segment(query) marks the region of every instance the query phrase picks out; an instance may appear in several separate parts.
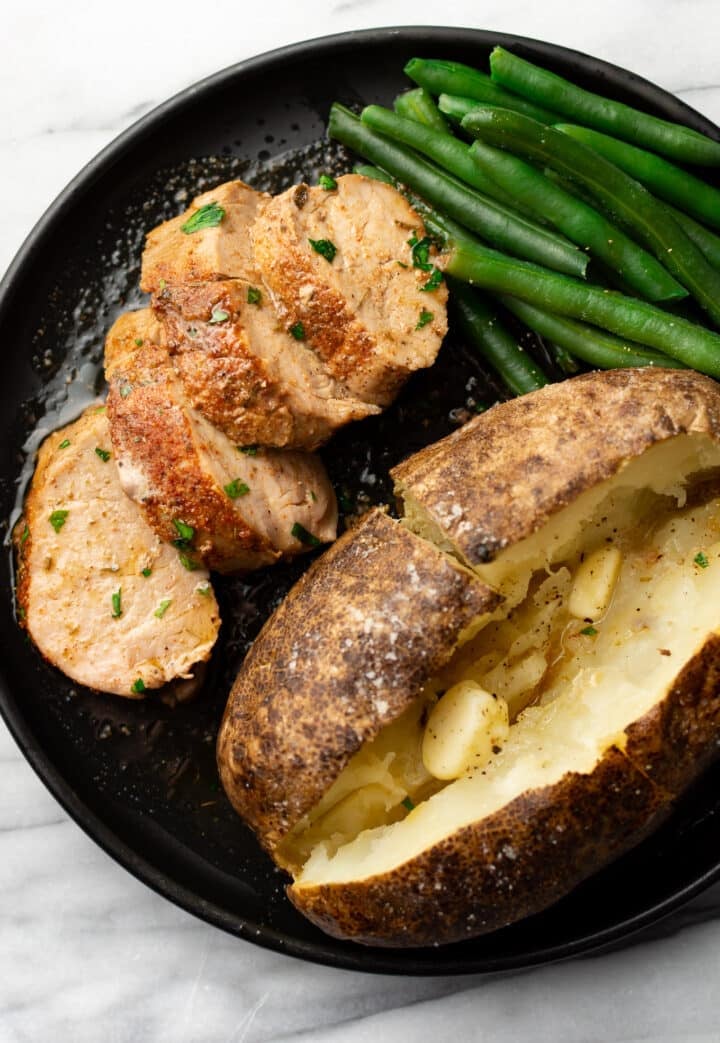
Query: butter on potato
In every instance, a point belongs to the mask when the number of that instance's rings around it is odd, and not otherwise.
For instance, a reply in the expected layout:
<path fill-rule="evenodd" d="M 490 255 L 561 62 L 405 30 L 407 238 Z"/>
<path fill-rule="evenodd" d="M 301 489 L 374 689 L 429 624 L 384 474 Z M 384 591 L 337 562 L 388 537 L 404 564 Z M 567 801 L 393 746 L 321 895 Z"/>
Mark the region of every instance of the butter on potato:
<path fill-rule="evenodd" d="M 446 692 L 432 710 L 426 725 L 422 745 L 422 757 L 424 765 L 430 774 L 439 779 L 448 780 L 458 778 L 470 769 L 482 768 L 507 738 L 509 733 L 508 705 L 504 699 L 484 690 L 471 681 L 464 681 L 454 686 Z"/>
<path fill-rule="evenodd" d="M 575 574 L 574 581 L 568 604 L 569 614 L 594 623 L 604 615 L 610 603 L 620 572 L 622 561 L 622 554 L 616 546 L 610 544 L 601 547 L 586 556 L 579 566 Z"/>

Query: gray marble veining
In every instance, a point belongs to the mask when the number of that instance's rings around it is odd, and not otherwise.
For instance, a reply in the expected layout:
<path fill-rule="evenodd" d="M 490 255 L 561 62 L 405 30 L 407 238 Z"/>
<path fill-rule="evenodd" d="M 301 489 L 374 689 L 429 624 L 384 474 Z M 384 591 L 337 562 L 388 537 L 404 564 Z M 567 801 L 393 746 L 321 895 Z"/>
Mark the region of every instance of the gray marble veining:
<path fill-rule="evenodd" d="M 466 1040 L 594 1043 L 598 1041 L 680 1040 L 701 1043 L 720 1040 L 716 999 L 720 982 L 720 884 L 709 890 L 671 917 L 635 938 L 621 951 L 499 978 L 406 979 L 355 974 L 302 963 L 235 940 L 179 911 L 132 878 L 82 834 L 39 783 L 0 724 L 0 1043 L 48 1040 L 77 1043 L 152 1041 L 358 1043 L 411 1039 L 417 1043 Z M 607 0 L 603 4 L 554 0 L 532 5 L 520 0 L 439 5 L 423 0 L 346 0 L 308 8 L 283 0 L 266 10 L 223 0 L 199 10 L 183 0 L 169 8 L 130 0 L 118 8 L 72 0 L 40 8 L 9 0 L 3 18 L 5 46 L 0 71 L 0 179 L 5 195 L 0 214 L 0 270 L 5 268 L 30 227 L 61 188 L 100 148 L 154 104 L 192 82 L 232 62 L 291 41 L 371 25 L 450 23 L 502 30 L 550 40 L 596 54 L 659 82 L 720 123 L 720 7 L 715 0 Z"/>

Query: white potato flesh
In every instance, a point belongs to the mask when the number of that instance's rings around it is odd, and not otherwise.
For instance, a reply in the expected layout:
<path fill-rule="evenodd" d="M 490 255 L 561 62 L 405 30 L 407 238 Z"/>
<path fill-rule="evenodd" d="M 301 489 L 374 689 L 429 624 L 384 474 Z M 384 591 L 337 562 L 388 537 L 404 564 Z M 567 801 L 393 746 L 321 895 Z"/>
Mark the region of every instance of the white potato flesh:
<path fill-rule="evenodd" d="M 444 780 L 456 779 L 474 768 L 483 767 L 507 738 L 509 731 L 508 707 L 505 700 L 485 690 L 471 681 L 463 681 L 449 689 L 434 707 L 426 724 L 422 745 L 422 760 L 428 772 L 436 778 Z"/>
<path fill-rule="evenodd" d="M 527 790 L 555 784 L 568 772 L 589 773 L 610 746 L 624 744 L 624 730 L 659 701 L 682 667 L 718 627 L 720 608 L 720 500 L 687 508 L 683 478 L 720 467 L 720 448 L 703 436 L 679 436 L 655 446 L 601 487 L 584 495 L 587 512 L 580 515 L 577 501 L 534 535 L 477 572 L 492 570 L 509 597 L 505 610 L 510 619 L 496 618 L 455 657 L 436 683 L 455 682 L 472 670 L 472 653 L 485 657 L 485 673 L 507 657 L 523 630 L 540 638 L 549 666 L 534 692 L 532 704 L 520 712 L 500 752 L 487 765 L 432 792 L 401 820 L 365 831 L 337 849 L 318 842 L 296 879 L 296 886 L 358 881 L 393 869 L 469 824 L 494 813 Z M 571 579 L 583 557 L 613 532 L 622 560 L 606 615 L 590 626 L 572 616 L 568 607 Z M 548 599 L 546 583 L 554 575 L 556 588 L 549 625 L 538 625 Z M 351 788 L 354 766 L 352 760 L 340 777 Z"/>
<path fill-rule="evenodd" d="M 584 558 L 576 572 L 568 606 L 571 615 L 592 622 L 599 620 L 605 613 L 611 601 L 622 563 L 622 554 L 616 546 L 610 544 L 599 548 Z"/>

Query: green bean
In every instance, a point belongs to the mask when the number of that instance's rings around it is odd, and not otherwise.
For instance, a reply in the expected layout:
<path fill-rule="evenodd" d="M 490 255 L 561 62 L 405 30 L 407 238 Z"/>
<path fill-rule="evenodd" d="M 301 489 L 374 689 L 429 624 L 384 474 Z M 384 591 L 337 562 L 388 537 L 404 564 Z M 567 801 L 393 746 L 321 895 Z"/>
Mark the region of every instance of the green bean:
<path fill-rule="evenodd" d="M 377 105 L 370 105 L 361 112 L 362 122 L 376 131 L 398 142 L 408 145 L 426 156 L 467 184 L 506 206 L 513 206 L 512 198 L 473 161 L 467 144 L 450 135 L 440 133 L 409 119 L 404 119 L 389 110 Z"/>
<path fill-rule="evenodd" d="M 454 243 L 450 238 L 445 271 L 457 279 L 499 294 L 517 297 L 543 310 L 578 319 L 603 328 L 621 337 L 658 350 L 703 373 L 720 379 L 720 335 L 687 320 L 665 312 L 653 305 L 615 292 L 588 285 L 578 280 L 506 257 L 464 237 Z"/>
<path fill-rule="evenodd" d="M 477 100 L 460 96 L 443 93 L 438 96 L 438 107 L 440 112 L 455 124 L 460 124 L 463 118 L 479 105 Z"/>
<path fill-rule="evenodd" d="M 636 343 L 631 343 L 590 325 L 546 312 L 517 298 L 502 296 L 501 301 L 508 310 L 537 334 L 552 341 L 566 351 L 592 366 L 603 369 L 642 366 L 660 366 L 668 368 L 684 368 L 680 362 L 658 352 L 643 348 Z"/>
<path fill-rule="evenodd" d="M 720 268 L 720 237 L 687 215 L 666 203 L 665 205 L 677 222 L 714 267 Z"/>
<path fill-rule="evenodd" d="M 663 203 L 664 207 L 669 211 L 686 234 L 696 245 L 714 267 L 720 268 L 720 236 L 709 230 L 689 216 L 668 203 Z M 545 168 L 544 175 L 560 186 L 566 191 L 592 205 L 596 203 L 592 195 L 580 185 L 565 178 L 550 168 Z"/>
<path fill-rule="evenodd" d="M 535 213 L 543 215 L 572 241 L 603 261 L 607 266 L 617 271 L 634 291 L 651 300 L 664 300 L 687 296 L 686 290 L 668 274 L 660 263 L 593 208 L 570 194 L 529 164 L 510 154 L 476 141 L 470 150 L 470 155 L 491 178 L 495 179 L 506 192 L 515 194 L 521 203 Z"/>
<path fill-rule="evenodd" d="M 527 99 L 560 113 L 567 118 L 686 163 L 706 165 L 720 165 L 720 143 L 684 126 L 657 118 L 626 105 L 584 90 L 559 76 L 522 59 L 497 46 L 490 56 L 491 77 L 495 82 Z"/>
<path fill-rule="evenodd" d="M 677 206 L 683 211 L 716 228 L 720 228 L 720 191 L 661 157 L 598 132 L 570 124 L 557 124 L 556 128 L 588 146 L 648 188 L 656 196 Z"/>
<path fill-rule="evenodd" d="M 450 133 L 449 125 L 430 95 L 422 86 L 398 95 L 394 102 L 394 109 L 398 115 L 417 122 L 443 133 Z"/>
<path fill-rule="evenodd" d="M 562 372 L 567 375 L 571 375 L 577 373 L 580 368 L 579 364 L 574 357 L 561 346 L 551 341 L 545 340 L 545 344 L 555 363 Z"/>
<path fill-rule="evenodd" d="M 517 396 L 537 389 L 548 383 L 548 379 L 541 369 L 518 342 L 505 328 L 485 296 L 462 283 L 451 281 L 451 305 L 461 331 L 472 345 L 500 376 L 509 389 Z"/>
<path fill-rule="evenodd" d="M 498 86 L 488 75 L 461 63 L 445 60 L 413 58 L 406 65 L 404 71 L 415 82 L 435 96 L 442 94 L 456 95 L 472 99 L 478 102 L 506 107 L 519 111 L 542 122 L 553 123 L 557 121 L 558 115 Z"/>
<path fill-rule="evenodd" d="M 412 152 L 377 134 L 344 107 L 334 103 L 331 109 L 328 127 L 329 135 L 352 148 L 402 182 L 432 204 L 439 207 L 482 236 L 512 253 L 555 269 L 583 275 L 588 259 L 573 246 L 495 202 L 471 190 Z"/>
<path fill-rule="evenodd" d="M 356 174 L 389 184 L 395 184 L 394 179 L 384 171 L 375 166 L 367 164 L 355 164 L 352 171 Z"/>
<path fill-rule="evenodd" d="M 688 290 L 707 312 L 716 324 L 720 325 L 720 272 L 714 269 L 665 208 L 643 186 L 589 148 L 562 132 L 510 111 L 488 107 L 471 112 L 463 121 L 463 127 L 489 143 L 544 163 L 566 176 L 582 183 L 602 205 L 628 228 L 632 228 L 639 238 Z"/>

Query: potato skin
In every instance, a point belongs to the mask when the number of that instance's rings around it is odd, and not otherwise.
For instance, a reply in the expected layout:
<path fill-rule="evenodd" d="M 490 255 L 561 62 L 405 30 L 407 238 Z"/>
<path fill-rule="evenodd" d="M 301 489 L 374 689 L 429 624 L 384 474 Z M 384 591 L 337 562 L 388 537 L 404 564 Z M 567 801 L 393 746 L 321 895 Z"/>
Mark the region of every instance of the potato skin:
<path fill-rule="evenodd" d="M 616 474 L 625 461 L 642 454 L 655 443 L 691 431 L 720 439 L 720 388 L 713 380 L 690 371 L 664 370 L 649 368 L 588 373 L 495 406 L 451 435 L 402 462 L 391 473 L 401 494 L 410 494 L 417 500 L 469 563 L 475 565 L 493 560 L 502 549 L 529 536 L 580 495 Z"/>
<path fill-rule="evenodd" d="M 288 896 L 299 911 L 327 933 L 364 944 L 391 947 L 414 947 L 455 942 L 493 931 L 549 907 L 594 872 L 651 833 L 670 809 L 669 797 L 637 769 L 619 749 L 611 747 L 590 774 L 567 773 L 557 784 L 525 792 L 493 815 L 467 826 L 386 874 L 351 883 L 287 888 Z"/>
<path fill-rule="evenodd" d="M 266 624 L 252 646 L 231 692 L 218 738 L 217 755 L 221 781 L 232 804 L 256 832 L 262 844 L 272 852 L 291 828 L 316 804 L 355 752 L 412 704 L 424 683 L 451 657 L 459 632 L 481 613 L 492 610 L 501 599 L 468 573 L 453 566 L 446 556 L 377 509 L 372 510 L 312 565 Z"/>

